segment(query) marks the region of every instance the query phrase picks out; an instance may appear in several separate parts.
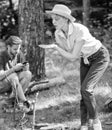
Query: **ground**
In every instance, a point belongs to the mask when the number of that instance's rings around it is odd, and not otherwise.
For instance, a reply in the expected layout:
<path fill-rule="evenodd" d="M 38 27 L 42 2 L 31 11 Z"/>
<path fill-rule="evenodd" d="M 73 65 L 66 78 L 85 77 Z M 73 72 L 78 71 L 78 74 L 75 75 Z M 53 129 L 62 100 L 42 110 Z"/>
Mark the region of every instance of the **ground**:
<path fill-rule="evenodd" d="M 79 73 L 79 61 L 75 62 L 77 63 L 72 63 L 68 61 L 61 57 L 58 53 L 51 49 L 46 51 L 46 57 L 45 61 L 46 65 L 46 70 L 47 78 L 49 79 L 57 77 L 63 78 L 65 80 L 65 84 L 61 85 L 57 85 L 54 87 L 48 90 L 44 91 L 40 93 L 39 94 L 37 99 L 36 108 L 35 120 L 36 124 L 42 123 L 59 124 L 63 124 L 69 127 L 70 130 L 74 129 L 78 130 L 78 129 L 80 125 L 80 111 L 79 106 L 80 98 L 80 94 Z M 112 129 L 112 125 L 110 123 L 108 126 L 108 121 L 111 121 L 112 117 L 112 113 L 110 112 L 108 113 L 104 111 L 104 104 L 105 102 L 111 94 L 112 80 L 112 67 L 110 66 L 109 66 L 104 74 L 102 78 L 97 85 L 95 89 L 95 95 L 98 106 L 97 108 L 99 112 L 99 118 L 101 119 L 103 127 L 103 130 L 110 130 Z M 1 109 L 0 111 L 0 130 L 21 130 L 21 129 L 25 130 L 32 127 L 33 116 L 26 115 L 26 117 L 22 121 L 23 125 L 21 127 L 20 124 L 20 119 L 22 115 L 22 113 L 20 112 L 16 113 L 15 117 L 17 118 L 14 120 L 14 114 L 12 113 L 4 113 Z M 33 94 L 30 98 L 34 98 Z"/>

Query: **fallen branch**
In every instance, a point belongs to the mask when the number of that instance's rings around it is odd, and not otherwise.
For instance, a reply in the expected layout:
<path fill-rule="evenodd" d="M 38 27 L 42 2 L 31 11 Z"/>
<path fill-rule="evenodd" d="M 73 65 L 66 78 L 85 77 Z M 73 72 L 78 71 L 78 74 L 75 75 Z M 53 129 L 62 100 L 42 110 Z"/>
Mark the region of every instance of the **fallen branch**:
<path fill-rule="evenodd" d="M 49 125 L 45 127 L 41 127 L 40 130 L 65 130 L 67 127 L 61 124 L 56 124 L 58 125 L 53 124 L 55 125 Z"/>
<path fill-rule="evenodd" d="M 46 82 L 42 82 L 38 83 L 38 81 L 36 84 L 36 81 L 33 85 L 32 83 L 31 85 L 28 89 L 25 94 L 28 95 L 32 93 L 34 93 L 38 91 L 41 91 L 49 89 L 53 87 L 59 86 L 65 84 L 65 79 L 62 77 L 59 77 L 50 79 Z"/>

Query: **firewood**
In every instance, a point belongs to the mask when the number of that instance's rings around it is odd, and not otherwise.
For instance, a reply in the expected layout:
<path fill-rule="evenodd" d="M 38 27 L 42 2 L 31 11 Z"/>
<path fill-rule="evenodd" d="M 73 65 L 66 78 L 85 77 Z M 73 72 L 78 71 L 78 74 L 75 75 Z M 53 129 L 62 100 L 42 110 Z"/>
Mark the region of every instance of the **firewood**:
<path fill-rule="evenodd" d="M 50 125 L 46 127 L 41 127 L 40 130 L 65 130 L 65 129 L 64 125 L 60 124 L 56 124 L 58 125 Z"/>
<path fill-rule="evenodd" d="M 48 82 L 46 82 L 38 83 L 38 82 L 31 85 L 31 88 L 30 86 L 26 92 L 26 94 L 29 94 L 34 93 L 40 91 L 41 91 L 52 88 L 57 86 L 64 85 L 66 83 L 64 78 L 62 77 L 58 77 L 50 79 L 49 78 Z"/>

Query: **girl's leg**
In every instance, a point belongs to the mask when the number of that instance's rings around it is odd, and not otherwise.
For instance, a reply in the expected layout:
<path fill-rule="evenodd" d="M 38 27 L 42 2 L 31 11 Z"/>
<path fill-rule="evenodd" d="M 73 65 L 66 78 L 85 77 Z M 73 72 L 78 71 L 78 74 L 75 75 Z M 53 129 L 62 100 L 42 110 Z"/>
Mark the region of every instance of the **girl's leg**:
<path fill-rule="evenodd" d="M 92 119 L 93 119 L 97 118 L 96 103 L 93 91 L 95 86 L 99 80 L 102 76 L 106 69 L 108 65 L 108 61 L 103 60 L 105 61 L 102 60 L 102 59 L 99 59 L 95 60 L 95 62 L 91 64 L 90 68 L 81 86 L 81 94 L 84 102 L 87 108 L 89 114 L 89 118 Z"/>
<path fill-rule="evenodd" d="M 109 60 L 109 55 L 107 49 L 104 48 L 106 47 L 102 47 L 99 51 L 99 52 L 94 55 L 91 55 L 93 56 L 89 58 L 89 61 L 90 63 L 87 68 L 88 68 L 88 70 L 87 71 L 83 70 L 86 69 L 82 63 L 81 66 L 82 64 L 81 70 L 82 68 L 81 73 L 85 73 L 83 74 L 81 74 L 83 78 L 83 80 L 81 82 L 81 92 L 83 104 L 84 107 L 84 104 L 87 109 L 89 116 L 90 119 L 92 119 L 97 122 L 97 116 L 96 103 L 93 91 L 95 86 L 99 80 L 101 78 L 107 67 L 110 59 Z M 103 129 L 101 128 L 101 124 L 98 119 L 98 124 L 93 126 L 94 130 L 100 129 L 99 130 Z M 84 120 L 84 117 L 82 116 L 83 119 L 81 120 Z M 85 109 L 82 106 L 83 110 Z"/>
<path fill-rule="evenodd" d="M 83 126 L 87 125 L 88 121 L 88 113 L 87 108 L 83 99 L 83 96 L 80 102 L 80 108 L 81 122 L 82 127 Z M 85 78 L 87 73 L 88 73 L 90 67 L 89 66 L 84 64 L 83 59 L 84 58 L 81 58 L 80 67 L 80 82 L 82 87 L 82 84 Z M 82 95 L 81 94 L 81 96 L 82 96 Z"/>

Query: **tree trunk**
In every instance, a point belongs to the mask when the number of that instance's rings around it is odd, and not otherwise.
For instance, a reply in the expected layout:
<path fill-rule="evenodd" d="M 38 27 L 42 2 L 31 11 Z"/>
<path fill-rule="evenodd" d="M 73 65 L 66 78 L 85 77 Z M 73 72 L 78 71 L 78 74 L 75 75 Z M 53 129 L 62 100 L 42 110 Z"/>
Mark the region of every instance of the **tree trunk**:
<path fill-rule="evenodd" d="M 12 9 L 13 9 L 13 5 L 12 0 L 9 0 L 9 8 Z"/>
<path fill-rule="evenodd" d="M 30 69 L 33 74 L 33 79 L 38 80 L 44 77 L 45 75 L 45 68 L 44 61 L 45 51 L 37 46 L 39 45 L 37 44 L 44 44 L 44 22 L 43 5 L 43 0 L 20 0 L 19 3 L 19 33 L 23 41 L 23 44 L 27 45 L 27 53 L 26 57 L 30 64 Z"/>
<path fill-rule="evenodd" d="M 90 8 L 90 0 L 83 0 L 83 24 L 88 27 L 89 26 L 89 22 Z"/>

